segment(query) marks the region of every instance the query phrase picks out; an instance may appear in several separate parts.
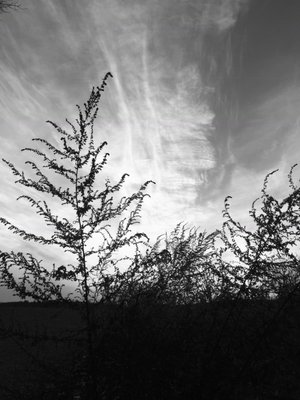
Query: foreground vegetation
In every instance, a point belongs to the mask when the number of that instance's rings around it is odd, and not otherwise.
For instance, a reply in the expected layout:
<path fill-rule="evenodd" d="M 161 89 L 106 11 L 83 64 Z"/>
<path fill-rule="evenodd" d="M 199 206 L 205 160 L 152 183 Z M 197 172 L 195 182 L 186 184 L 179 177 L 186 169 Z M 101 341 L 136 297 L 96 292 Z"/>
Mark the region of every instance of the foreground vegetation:
<path fill-rule="evenodd" d="M 228 301 L 213 302 L 209 304 L 179 305 L 138 304 L 129 306 L 98 305 L 94 311 L 99 323 L 96 331 L 95 360 L 95 373 L 99 399 L 284 399 L 298 399 L 300 391 L 299 350 L 300 325 L 299 296 L 295 296 L 286 303 L 284 298 L 275 300 L 241 300 L 235 303 Z M 0 314 L 2 323 L 0 344 L 2 381 L 0 388 L 1 399 L 86 399 L 86 378 L 83 325 L 78 313 L 66 305 L 19 303 L 1 305 Z"/>
<path fill-rule="evenodd" d="M 114 185 L 108 178 L 100 186 L 96 179 L 107 163 L 108 153 L 98 160 L 107 142 L 96 145 L 94 141 L 94 122 L 97 116 L 100 99 L 111 73 L 107 73 L 100 87 L 93 88 L 89 98 L 82 108 L 78 106 L 78 117 L 74 123 L 66 120 L 69 131 L 50 121 L 60 138 L 61 146 L 56 146 L 42 138 L 33 139 L 48 150 L 32 148 L 22 149 L 38 157 L 43 165 L 27 160 L 36 178 L 28 177 L 9 161 L 3 160 L 17 178 L 17 182 L 32 191 L 19 197 L 29 203 L 54 231 L 50 238 L 27 232 L 0 216 L 0 222 L 25 240 L 51 246 L 58 246 L 76 258 L 73 264 L 46 267 L 31 254 L 0 251 L 0 285 L 10 289 L 24 302 L 0 305 L 1 399 L 113 399 L 284 399 L 296 399 L 300 397 L 299 344 L 299 292 L 300 280 L 299 257 L 300 190 L 293 178 L 294 165 L 288 176 L 290 193 L 279 201 L 268 192 L 268 182 L 273 172 L 265 178 L 261 197 L 253 203 L 250 213 L 256 228 L 249 230 L 233 218 L 230 211 L 229 197 L 225 198 L 224 223 L 221 229 L 209 234 L 180 224 L 168 235 L 160 237 L 154 245 L 150 245 L 146 234 L 135 230 L 150 181 L 145 182 L 137 192 L 128 197 L 118 197 L 126 180 L 126 173 Z M 35 190 L 58 200 L 60 206 L 66 207 L 71 217 L 54 215 L 47 202 L 31 195 Z M 66 187 L 57 187 L 45 173 L 47 169 L 65 179 Z M 69 282 L 76 288 L 72 293 L 65 293 L 63 285 Z M 134 249 L 125 257 L 118 256 L 121 249 Z M 91 246 L 96 237 L 97 249 Z"/>

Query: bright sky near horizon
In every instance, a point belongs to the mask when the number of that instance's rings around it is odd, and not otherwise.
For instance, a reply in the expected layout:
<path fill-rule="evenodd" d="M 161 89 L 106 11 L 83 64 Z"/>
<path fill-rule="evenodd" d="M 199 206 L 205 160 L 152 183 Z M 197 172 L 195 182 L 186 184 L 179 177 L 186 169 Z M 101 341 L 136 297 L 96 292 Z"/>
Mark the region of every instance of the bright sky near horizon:
<path fill-rule="evenodd" d="M 57 133 L 44 121 L 51 120 L 63 125 L 66 117 L 72 120 L 76 115 L 75 104 L 81 104 L 88 98 L 91 87 L 99 84 L 107 71 L 111 71 L 114 77 L 103 96 L 95 137 L 98 142 L 107 141 L 110 154 L 109 167 L 102 174 L 117 180 L 125 171 L 130 174 L 126 186 L 129 195 L 148 179 L 156 181 L 156 187 L 148 187 L 152 198 L 145 201 L 141 227 L 153 240 L 182 221 L 209 232 L 221 226 L 224 196 L 233 195 L 232 212 L 237 219 L 246 223 L 251 202 L 259 196 L 265 174 L 279 167 L 280 171 L 271 178 L 270 187 L 278 196 L 288 194 L 287 174 L 294 163 L 299 162 L 300 50 L 300 2 L 296 0 L 137 0 L 20 0 L 23 9 L 0 15 L 0 130 L 1 140 L 0 155 L 22 169 L 30 154 L 20 152 L 21 148 L 31 146 L 31 139 L 39 136 L 55 143 Z M 27 191 L 14 183 L 14 177 L 3 163 L 0 167 L 0 215 L 28 230 L 44 233 L 42 221 L 26 203 L 14 199 Z M 41 248 L 16 237 L 0 226 L 1 250 L 29 251 L 38 258 L 60 263 L 55 249 Z M 0 301 L 8 295 L 0 288 Z"/>

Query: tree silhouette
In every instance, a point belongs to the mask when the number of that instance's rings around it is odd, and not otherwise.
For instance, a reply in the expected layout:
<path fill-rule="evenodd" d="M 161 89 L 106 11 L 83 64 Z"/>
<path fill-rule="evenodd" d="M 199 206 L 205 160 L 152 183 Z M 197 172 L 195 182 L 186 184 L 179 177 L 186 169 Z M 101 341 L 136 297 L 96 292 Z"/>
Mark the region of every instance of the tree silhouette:
<path fill-rule="evenodd" d="M 119 257 L 118 252 L 123 248 L 133 245 L 137 254 L 141 245 L 149 240 L 145 233 L 131 231 L 132 227 L 139 222 L 141 208 L 146 196 L 146 189 L 151 181 L 145 182 L 137 192 L 128 197 L 124 196 L 119 200 L 115 200 L 116 193 L 120 191 L 128 174 L 123 174 L 117 183 L 112 184 L 109 178 L 105 180 L 103 190 L 96 189 L 96 179 L 107 163 L 109 153 L 105 153 L 99 161 L 99 157 L 107 144 L 105 141 L 97 146 L 94 141 L 94 123 L 97 116 L 100 99 L 111 73 L 106 73 L 101 86 L 93 88 L 89 97 L 83 108 L 77 105 L 78 117 L 74 123 L 65 120 L 70 128 L 70 133 L 52 121 L 48 121 L 60 136 L 61 146 L 55 146 L 45 139 L 41 138 L 32 139 L 42 146 L 38 148 L 25 148 L 21 151 L 34 153 L 43 163 L 42 168 L 35 161 L 25 161 L 36 175 L 36 179 L 29 178 L 9 161 L 2 159 L 17 178 L 17 183 L 57 199 L 61 206 L 72 209 L 73 219 L 56 216 L 51 210 L 46 201 L 37 200 L 29 195 L 21 195 L 18 199 L 25 199 L 54 231 L 50 238 L 28 232 L 16 226 L 1 216 L 0 220 L 7 228 L 27 241 L 37 242 L 43 245 L 58 246 L 76 257 L 77 262 L 73 264 L 54 266 L 52 270 L 43 266 L 33 255 L 20 252 L 0 252 L 0 285 L 13 290 L 15 295 L 24 300 L 28 298 L 40 302 L 52 300 L 67 302 L 78 300 L 84 304 L 83 312 L 86 326 L 86 340 L 88 359 L 88 399 L 97 398 L 95 375 L 94 340 L 93 333 L 94 323 L 90 304 L 102 302 L 109 296 L 111 282 L 109 277 L 112 272 L 121 279 L 122 274 L 119 267 L 121 260 L 130 260 L 129 256 Z M 47 175 L 45 170 L 50 170 L 64 178 L 66 182 L 65 187 L 57 187 Z M 63 282 L 68 282 L 77 285 L 74 292 L 63 294 Z M 114 230 L 110 224 L 114 219 L 119 220 Z M 17 266 L 19 276 L 14 275 L 13 270 Z M 47 151 L 42 151 L 43 145 Z M 91 242 L 98 244 L 92 246 Z"/>

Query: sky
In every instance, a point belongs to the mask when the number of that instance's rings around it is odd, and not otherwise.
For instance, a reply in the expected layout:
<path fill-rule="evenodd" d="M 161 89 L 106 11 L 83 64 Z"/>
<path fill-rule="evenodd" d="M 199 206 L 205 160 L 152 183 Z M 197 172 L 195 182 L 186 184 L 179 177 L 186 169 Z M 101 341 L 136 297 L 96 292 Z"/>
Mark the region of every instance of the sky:
<path fill-rule="evenodd" d="M 125 172 L 130 174 L 126 184 L 126 195 L 131 194 L 149 178 L 157 183 L 149 188 L 150 198 L 145 201 L 140 228 L 154 241 L 158 235 L 169 232 L 180 222 L 185 222 L 209 233 L 221 227 L 224 198 L 231 194 L 232 214 L 237 220 L 251 225 L 248 214 L 252 201 L 259 197 L 265 175 L 278 167 L 280 171 L 270 179 L 270 187 L 274 194 L 283 197 L 288 193 L 287 175 L 291 166 L 299 161 L 300 51 L 300 4 L 298 0 L 41 0 L 21 0 L 21 9 L 0 15 L 0 158 L 8 159 L 22 170 L 30 155 L 19 151 L 31 145 L 31 138 L 40 137 L 57 144 L 57 134 L 45 121 L 50 119 L 63 126 L 66 117 L 73 121 L 76 116 L 76 105 L 86 101 L 93 85 L 98 85 L 108 70 L 114 75 L 101 100 L 100 114 L 96 124 L 95 139 L 100 143 L 106 139 L 110 154 L 109 165 L 102 175 L 116 180 Z M 39 234 L 48 232 L 40 218 L 26 203 L 15 199 L 27 190 L 18 185 L 6 165 L 0 163 L 0 214 L 17 225 Z M 66 260 L 66 255 L 22 240 L 2 226 L 0 230 L 1 251 L 27 251 L 50 263 Z M 10 298 L 8 293 L 0 288 L 0 300 Z M 64 210 L 53 208 L 58 214 Z"/>

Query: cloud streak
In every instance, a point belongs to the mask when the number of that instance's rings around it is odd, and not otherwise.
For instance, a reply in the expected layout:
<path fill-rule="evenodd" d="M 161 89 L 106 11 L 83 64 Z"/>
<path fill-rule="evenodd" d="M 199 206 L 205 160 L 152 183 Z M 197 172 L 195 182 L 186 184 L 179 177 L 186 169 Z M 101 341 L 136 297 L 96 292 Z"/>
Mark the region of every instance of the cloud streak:
<path fill-rule="evenodd" d="M 94 46 L 97 53 L 102 55 L 108 68 L 112 70 L 115 77 L 112 96 L 114 100 L 112 109 L 117 111 L 107 119 L 113 122 L 107 130 L 112 147 L 124 149 L 122 156 L 118 155 L 118 162 L 134 176 L 142 180 L 151 178 L 157 182 L 157 188 L 153 196 L 150 208 L 155 211 L 156 216 L 148 209 L 149 216 L 147 226 L 157 218 L 167 224 L 166 230 L 179 221 L 177 215 L 182 212 L 187 218 L 191 207 L 195 208 L 199 191 L 204 190 L 208 180 L 207 172 L 216 166 L 215 150 L 210 139 L 214 134 L 214 113 L 209 100 L 215 88 L 205 83 L 201 60 L 206 34 L 221 35 L 233 25 L 239 13 L 247 3 L 243 1 L 202 1 L 150 2 L 146 3 L 111 1 L 104 2 L 93 8 L 92 25 L 97 27 Z M 199 208 L 199 214 L 188 218 L 194 222 L 201 220 L 201 212 Z M 105 13 L 101 14 L 100 9 L 106 9 Z M 113 132 L 119 132 L 117 138 Z"/>
<path fill-rule="evenodd" d="M 216 128 L 216 110 L 214 105 L 219 94 L 220 75 L 230 73 L 232 64 L 229 35 L 240 15 L 247 9 L 248 0 L 174 0 L 158 1 L 84 0 L 80 3 L 67 1 L 42 0 L 38 3 L 28 0 L 25 12 L 8 14 L 0 26 L 2 40 L 0 69 L 1 113 L 4 117 L 1 122 L 2 154 L 21 167 L 25 155 L 20 156 L 16 149 L 28 146 L 31 138 L 37 136 L 55 141 L 55 133 L 43 123 L 48 118 L 60 123 L 67 117 L 75 116 L 74 105 L 85 101 L 91 86 L 99 83 L 109 69 L 115 77 L 103 97 L 96 133 L 97 141 L 108 140 L 111 157 L 108 170 L 103 172 L 116 179 L 124 172 L 130 172 L 128 195 L 145 180 L 152 179 L 157 182 L 143 214 L 143 229 L 154 238 L 183 220 L 198 225 L 214 227 L 213 220 L 221 202 L 207 201 L 215 183 L 219 182 L 218 172 L 226 160 L 220 156 L 220 143 L 228 143 L 230 134 Z M 11 193 L 18 191 L 2 175 L 0 182 Z M 19 226 L 29 221 L 25 214 L 18 216 Z M 30 217 L 33 228 L 41 224 L 36 217 Z M 218 65 L 222 54 L 227 54 L 223 65 Z M 0 204 L 7 204 L 7 196 L 2 196 Z M 6 206 L 7 215 L 16 211 Z M 1 231 L 2 238 L 7 232 Z"/>

